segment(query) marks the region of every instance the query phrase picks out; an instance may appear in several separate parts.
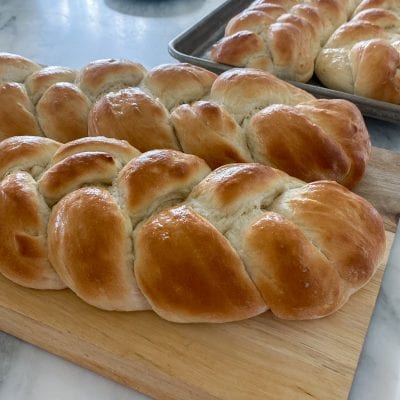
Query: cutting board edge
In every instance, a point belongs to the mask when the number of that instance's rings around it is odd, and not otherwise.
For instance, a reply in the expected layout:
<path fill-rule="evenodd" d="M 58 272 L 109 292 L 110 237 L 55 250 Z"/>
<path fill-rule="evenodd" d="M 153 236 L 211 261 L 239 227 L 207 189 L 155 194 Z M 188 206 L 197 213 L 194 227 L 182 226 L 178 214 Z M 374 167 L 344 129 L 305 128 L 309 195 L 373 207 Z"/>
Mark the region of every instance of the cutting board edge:
<path fill-rule="evenodd" d="M 77 338 L 70 333 L 57 330 L 52 326 L 35 320 L 26 315 L 15 310 L 11 310 L 0 305 L 0 330 L 23 341 L 46 351 L 52 354 L 98 374 L 155 399 L 172 400 L 183 399 L 187 399 L 190 392 L 190 399 L 197 400 L 220 400 L 220 398 L 205 392 L 199 387 L 197 392 L 193 392 L 193 386 L 188 386 L 183 382 L 175 379 L 171 382 L 171 376 L 168 376 L 157 368 L 153 368 L 150 373 L 148 364 L 146 373 L 143 367 L 138 358 L 136 366 L 139 377 L 136 374 L 134 379 L 129 376 L 128 372 L 131 372 L 132 365 L 127 369 L 116 366 L 109 368 L 105 368 L 99 360 L 92 360 L 85 353 L 95 353 L 106 357 L 107 361 L 114 358 L 113 353 L 94 344 L 82 338 Z M 78 347 L 85 346 L 87 351 L 80 353 L 86 356 L 79 358 L 71 351 L 67 351 L 68 346 L 57 346 L 48 341 L 49 336 L 47 331 L 42 328 L 46 327 L 53 333 L 59 334 L 63 341 L 68 341 L 70 346 L 75 341 Z M 23 328 L 28 320 L 35 331 L 35 336 L 30 336 L 17 326 Z M 4 323 L 3 313 L 8 314 L 13 314 L 14 320 L 13 324 Z M 170 392 L 158 390 L 160 382 L 171 388 Z M 148 383 L 140 374 L 148 378 L 150 375 L 155 384 Z M 121 365 L 121 359 L 115 359 L 114 362 Z M 39 332 L 43 332 L 42 336 Z"/>

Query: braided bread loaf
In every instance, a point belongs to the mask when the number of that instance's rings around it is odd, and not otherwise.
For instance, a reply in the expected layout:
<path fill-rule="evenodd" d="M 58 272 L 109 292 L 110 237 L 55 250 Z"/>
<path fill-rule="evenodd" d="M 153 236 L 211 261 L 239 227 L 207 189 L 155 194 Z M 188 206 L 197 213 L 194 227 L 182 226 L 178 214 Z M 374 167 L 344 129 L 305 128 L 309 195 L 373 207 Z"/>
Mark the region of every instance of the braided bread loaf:
<path fill-rule="evenodd" d="M 120 93 L 109 112 L 130 112 L 130 118 L 134 117 L 135 126 L 130 131 L 137 129 L 142 131 L 144 147 L 161 146 L 176 148 L 177 144 L 171 128 L 162 125 L 168 124 L 167 110 L 181 103 L 194 101 L 200 99 L 208 93 L 216 75 L 204 69 L 187 64 L 161 66 L 148 72 L 142 65 L 126 60 L 100 60 L 91 63 L 78 72 L 62 67 L 43 67 L 23 57 L 6 53 L 0 53 L 0 139 L 18 135 L 30 135 L 45 136 L 62 142 L 66 142 L 88 135 L 88 125 L 89 113 L 94 103 L 110 92 L 117 92 L 121 89 L 136 87 L 128 93 L 132 96 L 124 96 L 124 92 Z M 93 111 L 91 127 L 93 131 L 102 130 L 102 122 L 95 122 L 99 117 L 98 109 Z M 125 136 L 128 128 L 120 123 L 118 127 L 121 136 Z M 143 110 L 148 113 L 141 116 Z M 135 115 L 135 107 L 139 107 Z M 130 103 L 125 103 L 129 97 Z M 149 129 L 154 124 L 153 130 Z"/>
<path fill-rule="evenodd" d="M 353 19 L 338 29 L 328 41 L 317 58 L 316 65 L 316 74 L 323 84 L 330 88 L 393 103 L 400 104 L 400 6 L 398 1 L 380 0 L 369 0 L 360 4 Z"/>
<path fill-rule="evenodd" d="M 147 72 L 138 64 L 128 61 L 106 60 L 91 63 L 78 74 L 59 67 L 42 68 L 21 57 L 3 54 L 0 58 L 0 75 L 5 82 L 0 87 L 0 139 L 12 135 L 43 135 L 62 142 L 85 136 L 106 136 L 126 140 L 141 151 L 164 148 L 179 150 L 202 157 L 212 169 L 227 163 L 255 161 L 281 169 L 300 179 L 308 181 L 323 179 L 335 180 L 348 187 L 354 186 L 363 175 L 370 153 L 370 141 L 363 118 L 355 106 L 344 100 L 318 100 L 309 94 L 265 72 L 247 69 L 229 71 L 218 77 L 209 71 L 188 64 L 164 65 Z"/>
<path fill-rule="evenodd" d="M 154 150 L 141 154 L 126 142 L 101 137 L 80 139 L 63 145 L 47 138 L 25 136 L 6 139 L 0 145 L 0 272 L 19 285 L 39 289 L 58 289 L 69 287 L 83 300 L 101 309 L 128 311 L 152 309 L 162 317 L 175 322 L 222 322 L 249 318 L 270 309 L 278 317 L 292 319 L 308 319 L 322 317 L 340 308 L 348 298 L 371 278 L 383 253 L 385 240 L 383 224 L 378 212 L 366 201 L 335 182 L 323 181 L 307 184 L 270 167 L 254 163 L 225 165 L 211 173 L 206 163 L 198 157 L 173 150 Z"/>
<path fill-rule="evenodd" d="M 310 79 L 314 71 L 314 61 L 321 48 L 335 29 L 348 20 L 356 7 L 361 0 L 306 0 L 302 1 L 290 0 L 257 0 L 246 9 L 228 22 L 225 32 L 225 36 L 211 48 L 211 59 L 217 62 L 242 67 L 253 67 L 268 71 L 279 77 L 285 79 L 305 82 Z"/>

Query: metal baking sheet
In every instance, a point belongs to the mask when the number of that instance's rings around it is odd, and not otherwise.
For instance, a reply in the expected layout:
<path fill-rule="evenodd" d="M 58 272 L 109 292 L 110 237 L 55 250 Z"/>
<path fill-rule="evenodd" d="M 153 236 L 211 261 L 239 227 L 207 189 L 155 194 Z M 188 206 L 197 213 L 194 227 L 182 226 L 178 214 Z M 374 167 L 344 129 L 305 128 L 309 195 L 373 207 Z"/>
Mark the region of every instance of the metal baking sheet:
<path fill-rule="evenodd" d="M 228 0 L 193 26 L 182 33 L 172 40 L 169 44 L 169 53 L 175 58 L 182 62 L 186 62 L 206 68 L 217 73 L 221 73 L 229 69 L 234 67 L 214 62 L 210 60 L 209 55 L 211 47 L 215 43 L 223 36 L 225 27 L 229 20 L 249 5 L 253 0 Z M 356 104 L 364 115 L 382 120 L 400 123 L 400 105 L 379 101 L 339 91 L 328 89 L 322 86 L 315 76 L 309 82 L 305 83 L 290 81 L 290 83 L 311 93 L 318 98 L 342 98 L 350 101 Z"/>

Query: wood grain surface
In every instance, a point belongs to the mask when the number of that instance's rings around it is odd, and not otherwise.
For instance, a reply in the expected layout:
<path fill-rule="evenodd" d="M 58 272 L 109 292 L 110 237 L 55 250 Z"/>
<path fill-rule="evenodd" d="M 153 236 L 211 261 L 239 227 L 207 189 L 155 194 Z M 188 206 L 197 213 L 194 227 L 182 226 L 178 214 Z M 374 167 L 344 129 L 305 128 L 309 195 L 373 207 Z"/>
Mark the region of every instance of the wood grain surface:
<path fill-rule="evenodd" d="M 15 285 L 4 278 L 0 278 L 0 329 L 158 399 L 272 399 L 299 400 L 303 399 L 336 400 L 347 398 L 376 299 L 399 213 L 400 155 L 375 148 L 367 175 L 356 190 L 370 200 L 384 215 L 387 231 L 387 252 L 378 272 L 364 288 L 355 294 L 343 308 L 332 316 L 320 320 L 292 322 L 278 320 L 268 312 L 258 317 L 236 323 L 216 324 L 174 324 L 163 320 L 151 312 L 122 313 L 101 311 L 84 303 L 68 290 L 58 291 L 35 291 Z"/>
<path fill-rule="evenodd" d="M 400 218 L 400 153 L 394 152 L 379 148 L 373 147 L 371 158 L 367 168 L 367 171 L 361 182 L 354 188 L 355 192 L 369 200 L 381 214 L 384 219 L 386 229 L 394 233 Z"/>

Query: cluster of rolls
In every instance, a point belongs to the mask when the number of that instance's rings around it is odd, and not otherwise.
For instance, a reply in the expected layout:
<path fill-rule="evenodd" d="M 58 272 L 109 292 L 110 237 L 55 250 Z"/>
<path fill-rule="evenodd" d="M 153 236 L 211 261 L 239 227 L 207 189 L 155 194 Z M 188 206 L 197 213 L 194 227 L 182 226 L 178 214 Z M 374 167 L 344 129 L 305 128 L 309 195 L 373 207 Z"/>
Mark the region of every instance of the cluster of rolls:
<path fill-rule="evenodd" d="M 142 153 L 124 141 L 102 137 L 83 138 L 63 145 L 48 138 L 33 136 L 10 137 L 0 144 L 0 273 L 18 284 L 35 289 L 60 289 L 68 287 L 89 304 L 107 310 L 131 311 L 152 309 L 165 319 L 178 322 L 226 322 L 252 317 L 270 309 L 277 317 L 291 319 L 309 319 L 323 317 L 337 310 L 374 274 L 384 250 L 385 242 L 383 223 L 377 211 L 366 201 L 334 181 L 306 183 L 274 168 L 256 163 L 238 163 L 222 166 L 213 171 L 200 157 L 173 150 L 154 150 Z"/>
<path fill-rule="evenodd" d="M 227 25 L 224 38 L 214 45 L 211 52 L 211 57 L 214 61 L 235 66 L 261 68 L 285 79 L 307 82 L 315 72 L 323 84 L 329 88 L 394 103 L 400 103 L 399 61 L 400 41 L 399 4 L 397 0 L 257 0 L 241 13 L 233 18 Z"/>
<path fill-rule="evenodd" d="M 316 73 L 323 84 L 330 88 L 372 98 L 383 101 L 400 104 L 400 3 L 396 0 L 364 0 L 356 10 L 354 17 L 347 23 L 340 27 L 330 38 L 318 56 L 316 63 Z"/>
<path fill-rule="evenodd" d="M 231 20 L 226 27 L 225 37 L 212 47 L 211 58 L 215 61 L 231 65 L 252 67 L 266 70 L 284 79 L 306 82 L 313 76 L 315 59 L 323 46 L 333 32 L 350 18 L 360 0 L 256 0 L 246 9 Z"/>
<path fill-rule="evenodd" d="M 87 136 L 103 136 L 126 140 L 140 151 L 156 149 L 172 149 L 199 156 L 213 169 L 228 163 L 257 162 L 280 169 L 302 180 L 311 181 L 323 179 L 334 180 L 350 188 L 361 179 L 370 155 L 371 145 L 364 121 L 358 109 L 352 103 L 342 100 L 320 100 L 266 72 L 253 69 L 233 69 L 219 76 L 199 67 L 187 64 L 163 65 L 148 71 L 141 65 L 127 60 L 102 60 L 91 63 L 78 72 L 62 67 L 43 67 L 23 57 L 2 53 L 0 59 L 0 139 L 18 135 L 37 135 L 64 142 Z"/>

